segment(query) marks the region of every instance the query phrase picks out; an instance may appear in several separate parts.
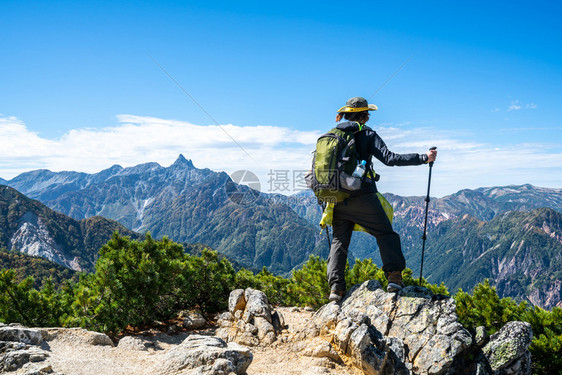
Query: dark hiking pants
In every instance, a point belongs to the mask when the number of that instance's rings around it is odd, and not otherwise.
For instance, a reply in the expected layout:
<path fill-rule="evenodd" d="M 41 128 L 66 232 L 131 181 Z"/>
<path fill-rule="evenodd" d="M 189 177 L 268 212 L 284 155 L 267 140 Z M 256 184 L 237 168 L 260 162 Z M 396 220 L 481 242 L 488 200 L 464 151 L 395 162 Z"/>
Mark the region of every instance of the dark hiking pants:
<path fill-rule="evenodd" d="M 383 264 L 382 268 L 385 273 L 405 269 L 405 259 L 402 253 L 399 235 L 394 230 L 375 192 L 347 199 L 335 205 L 333 215 L 333 238 L 328 259 L 327 270 L 328 281 L 332 290 L 346 290 L 345 279 L 344 275 L 348 252 L 348 248 L 353 230 L 354 225 L 358 224 L 365 228 L 367 232 L 375 237 L 378 245 Z"/>

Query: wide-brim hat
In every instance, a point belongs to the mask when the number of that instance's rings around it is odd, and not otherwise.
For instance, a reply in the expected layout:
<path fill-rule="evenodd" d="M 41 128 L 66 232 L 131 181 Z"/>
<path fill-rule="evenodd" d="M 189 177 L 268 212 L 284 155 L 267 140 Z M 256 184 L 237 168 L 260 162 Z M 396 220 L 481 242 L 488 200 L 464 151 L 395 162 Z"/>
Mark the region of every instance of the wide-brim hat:
<path fill-rule="evenodd" d="M 369 111 L 373 111 L 378 109 L 376 105 L 372 104 L 368 104 L 367 99 L 360 97 L 353 97 L 347 101 L 345 106 L 341 108 L 337 111 L 338 113 L 345 112 L 354 112 Z"/>

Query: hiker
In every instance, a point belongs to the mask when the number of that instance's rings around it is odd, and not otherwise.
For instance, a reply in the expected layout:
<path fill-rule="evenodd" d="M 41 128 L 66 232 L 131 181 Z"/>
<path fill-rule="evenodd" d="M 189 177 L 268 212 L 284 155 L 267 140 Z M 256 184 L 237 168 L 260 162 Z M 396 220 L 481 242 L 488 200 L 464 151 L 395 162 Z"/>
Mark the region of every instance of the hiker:
<path fill-rule="evenodd" d="M 346 288 L 344 272 L 346 264 L 349 245 L 354 226 L 358 224 L 376 238 L 383 264 L 382 268 L 388 281 L 387 292 L 397 292 L 404 287 L 402 280 L 402 272 L 405 268 L 405 259 L 402 252 L 399 235 L 395 232 L 376 194 L 377 190 L 374 179 L 365 178 L 362 183 L 360 189 L 354 191 L 344 200 L 334 205 L 332 222 L 333 238 L 328 259 L 327 271 L 328 281 L 331 288 L 329 300 L 340 301 L 346 293 Z M 366 99 L 359 97 L 355 97 L 348 100 L 345 106 L 339 109 L 336 120 L 339 124 L 335 128 L 354 133 L 356 148 L 359 160 L 367 161 L 369 167 L 372 156 L 387 166 L 398 166 L 419 165 L 435 161 L 437 153 L 436 149 L 423 154 L 398 154 L 391 152 L 377 133 L 365 124 L 369 121 L 370 111 L 378 110 L 374 104 L 369 105 Z M 341 122 L 342 118 L 348 121 Z"/>

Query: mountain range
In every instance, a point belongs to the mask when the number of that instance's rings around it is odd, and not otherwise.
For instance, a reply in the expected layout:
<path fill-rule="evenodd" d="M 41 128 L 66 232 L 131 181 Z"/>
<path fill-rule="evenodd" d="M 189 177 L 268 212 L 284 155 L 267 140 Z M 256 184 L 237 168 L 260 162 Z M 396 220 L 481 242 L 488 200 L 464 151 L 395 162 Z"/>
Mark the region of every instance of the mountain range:
<path fill-rule="evenodd" d="M 182 155 L 169 167 L 165 168 L 156 163 L 147 163 L 125 169 L 117 165 L 96 174 L 39 170 L 21 174 L 8 182 L 9 185 L 30 197 L 39 200 L 52 209 L 78 220 L 82 220 L 96 215 L 115 220 L 134 231 L 143 233 L 148 231 L 156 238 L 167 236 L 178 242 L 203 243 L 250 269 L 259 270 L 266 265 L 271 272 L 288 273 L 294 267 L 306 261 L 311 253 L 320 253 L 322 240 L 317 228 L 286 205 L 272 201 L 267 195 L 257 194 L 247 186 L 235 184 L 226 173 L 196 168 Z"/>
<path fill-rule="evenodd" d="M 156 163 L 149 163 L 127 168 L 115 166 L 96 174 L 40 170 L 24 173 L 5 183 L 33 198 L 39 200 L 51 208 L 80 221 L 98 214 L 117 221 L 130 229 L 141 232 L 150 231 L 154 237 L 168 236 L 175 241 L 206 244 L 244 266 L 256 270 L 265 266 L 273 272 L 286 274 L 306 260 L 311 253 L 327 257 L 328 246 L 324 233 L 320 236 L 318 224 L 321 212 L 311 191 L 289 197 L 260 193 L 233 182 L 228 175 L 194 167 L 191 161 L 180 155 L 174 164 L 166 168 Z M 562 209 L 562 190 L 522 185 L 464 190 L 442 198 L 431 198 L 424 275 L 431 282 L 444 282 L 453 291 L 460 287 L 467 291 L 487 277 L 503 296 L 517 297 L 548 308 L 562 303 L 562 276 L 559 272 L 562 241 L 560 237 L 560 213 Z M 421 237 L 425 210 L 424 197 L 403 197 L 391 194 L 384 194 L 395 209 L 393 226 L 400 235 L 407 264 L 417 275 L 420 267 Z M 350 248 L 350 257 L 364 258 L 371 257 L 381 265 L 376 243 L 372 237 L 363 233 L 355 233 Z"/>

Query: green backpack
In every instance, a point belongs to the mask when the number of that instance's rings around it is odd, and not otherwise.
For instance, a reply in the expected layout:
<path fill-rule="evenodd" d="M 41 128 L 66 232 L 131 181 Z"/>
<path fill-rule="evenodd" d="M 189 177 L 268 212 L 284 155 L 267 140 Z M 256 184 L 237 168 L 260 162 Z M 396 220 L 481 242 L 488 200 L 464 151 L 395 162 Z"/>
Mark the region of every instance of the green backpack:
<path fill-rule="evenodd" d="M 308 187 L 312 189 L 318 199 L 319 203 L 335 203 L 340 202 L 349 197 L 350 193 L 361 188 L 363 182 L 367 176 L 367 172 L 361 177 L 354 177 L 352 175 L 359 161 L 359 156 L 356 149 L 354 132 L 335 128 L 323 135 L 318 139 L 314 153 L 311 171 L 307 177 L 307 181 Z M 370 161 L 368 161 L 366 167 L 369 172 L 371 171 Z"/>

